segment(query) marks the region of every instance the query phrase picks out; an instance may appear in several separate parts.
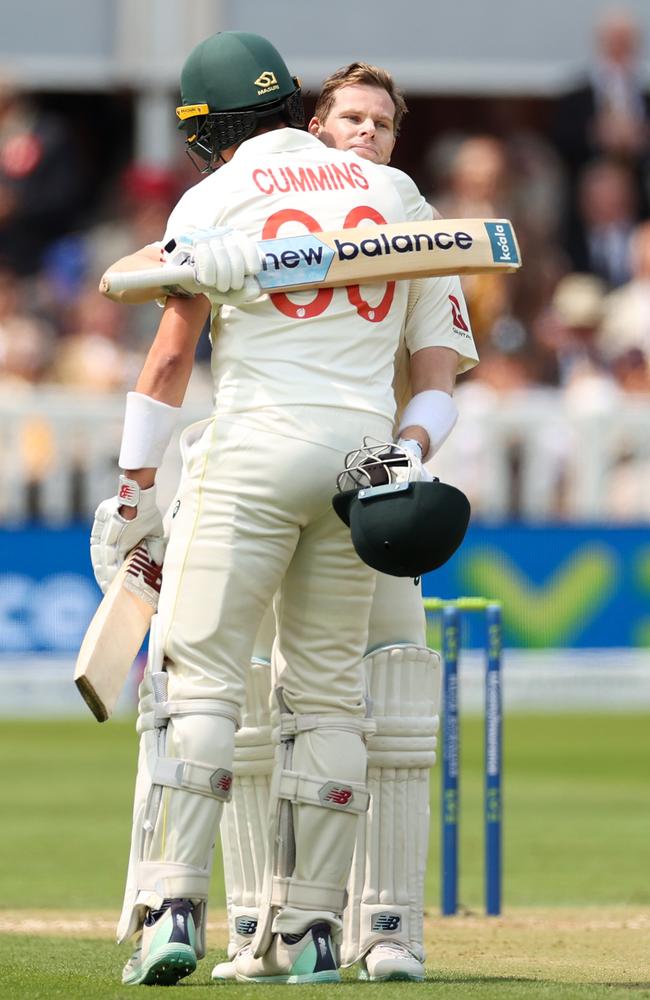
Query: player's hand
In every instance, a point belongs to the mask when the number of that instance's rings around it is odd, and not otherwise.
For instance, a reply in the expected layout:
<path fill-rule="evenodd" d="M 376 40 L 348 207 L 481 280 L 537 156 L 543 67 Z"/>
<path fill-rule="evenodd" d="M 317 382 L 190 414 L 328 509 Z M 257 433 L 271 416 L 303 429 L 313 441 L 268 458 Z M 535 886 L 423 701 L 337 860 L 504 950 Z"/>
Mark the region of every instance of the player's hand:
<path fill-rule="evenodd" d="M 95 578 L 101 590 L 105 593 L 129 551 L 141 542 L 145 544 L 151 559 L 162 566 L 166 544 L 163 532 L 162 517 L 155 501 L 155 485 L 148 489 L 140 491 L 136 515 L 129 521 L 118 512 L 123 500 L 116 496 L 102 502 L 96 510 L 90 538 L 91 560 Z"/>
<path fill-rule="evenodd" d="M 193 231 L 175 238 L 173 248 L 166 252 L 166 262 L 173 264 L 188 263 L 188 278 L 180 286 L 190 293 L 206 293 L 214 300 L 237 304 L 259 297 L 261 289 L 254 277 L 262 268 L 262 262 L 256 243 L 241 231 L 228 227 L 218 227 L 213 229 Z"/>
<path fill-rule="evenodd" d="M 346 457 L 344 470 L 337 478 L 337 484 L 340 491 L 357 488 L 361 489 L 404 482 L 431 482 L 434 478 L 422 462 L 421 449 L 417 442 L 409 440 L 401 440 L 396 443 L 378 443 L 371 446 L 370 439 L 365 438 L 363 447 L 350 452 Z"/>
<path fill-rule="evenodd" d="M 423 462 L 423 452 L 422 447 L 415 439 L 399 438 L 394 448 L 402 449 L 406 453 L 410 459 L 410 466 L 407 477 L 408 481 L 419 482 L 432 482 L 435 478 Z"/>

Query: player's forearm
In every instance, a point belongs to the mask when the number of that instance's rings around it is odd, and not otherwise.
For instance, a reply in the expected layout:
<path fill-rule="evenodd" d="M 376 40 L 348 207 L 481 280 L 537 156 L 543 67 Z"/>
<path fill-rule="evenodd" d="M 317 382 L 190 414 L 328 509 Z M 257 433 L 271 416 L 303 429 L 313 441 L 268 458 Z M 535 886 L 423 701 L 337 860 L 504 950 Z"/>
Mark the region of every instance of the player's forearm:
<path fill-rule="evenodd" d="M 203 297 L 189 300 L 168 300 L 156 337 L 148 354 L 133 393 L 129 393 L 119 463 L 128 478 L 133 480 L 143 489 L 147 489 L 154 484 L 157 468 L 174 429 L 179 409 L 183 401 L 192 370 L 196 346 L 209 311 L 209 303 Z M 133 516 L 124 508 L 119 508 L 123 516 Z"/>
<path fill-rule="evenodd" d="M 150 269 L 161 264 L 160 248 L 150 245 L 120 259 L 109 267 L 106 272 L 127 272 Z M 108 291 L 102 276 L 99 289 L 107 298 L 126 304 L 142 304 L 167 295 L 161 287 L 130 289 L 118 292 Z"/>
<path fill-rule="evenodd" d="M 459 355 L 455 350 L 444 347 L 430 347 L 416 352 L 411 356 L 410 371 L 413 397 L 403 413 L 399 428 L 399 438 L 415 440 L 420 445 L 423 455 L 430 457 L 437 451 L 452 429 L 457 416 L 455 405 L 451 398 L 455 383 Z"/>
<path fill-rule="evenodd" d="M 148 354 L 135 387 L 137 391 L 169 405 L 181 407 L 193 367 L 196 347 L 210 310 L 209 302 L 204 296 L 191 299 L 168 299 L 157 334 Z"/>
<path fill-rule="evenodd" d="M 459 359 L 458 352 L 450 347 L 427 347 L 413 353 L 410 360 L 410 377 L 413 396 L 419 392 L 433 389 L 442 391 L 452 395 L 454 390 Z"/>

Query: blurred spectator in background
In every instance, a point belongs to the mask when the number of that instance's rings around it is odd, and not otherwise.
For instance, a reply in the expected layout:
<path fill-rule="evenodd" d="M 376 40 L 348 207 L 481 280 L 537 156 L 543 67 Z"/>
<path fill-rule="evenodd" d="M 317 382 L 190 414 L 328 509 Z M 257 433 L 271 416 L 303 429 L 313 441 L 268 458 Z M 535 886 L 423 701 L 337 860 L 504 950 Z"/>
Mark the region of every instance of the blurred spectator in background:
<path fill-rule="evenodd" d="M 12 483 L 22 482 L 30 514 L 34 515 L 33 498 L 39 482 L 50 469 L 53 451 L 53 435 L 49 422 L 30 412 L 29 404 L 32 394 L 49 380 L 55 350 L 56 336 L 54 329 L 43 320 L 29 312 L 25 305 L 29 300 L 26 282 L 10 269 L 0 267 L 0 390 L 4 398 L 13 398 L 19 407 L 25 407 L 23 419 L 4 426 L 2 439 L 3 451 L 2 457 L 6 469 L 11 468 Z"/>
<path fill-rule="evenodd" d="M 27 286 L 17 273 L 8 268 L 0 267 L 0 386 L 4 390 L 18 391 L 31 388 L 44 381 L 49 374 L 54 355 L 56 340 L 55 330 L 45 321 L 29 312 L 25 305 L 30 301 Z"/>
<path fill-rule="evenodd" d="M 510 366 L 521 351 L 528 353 L 527 377 L 544 383 L 553 378 L 553 370 L 548 368 L 544 354 L 531 343 L 532 329 L 538 316 L 547 306 L 550 295 L 566 265 L 558 243 L 559 205 L 562 199 L 563 181 L 562 166 L 552 148 L 542 137 L 535 137 L 514 120 L 513 129 L 504 139 L 489 135 L 459 137 L 441 136 L 438 151 L 431 149 L 429 163 L 438 167 L 439 186 L 432 193 L 431 200 L 444 217 L 505 217 L 513 222 L 524 261 L 535 262 L 515 275 L 484 274 L 463 276 L 463 286 L 472 320 L 473 331 L 484 357 L 487 348 L 508 356 L 506 364 Z"/>
<path fill-rule="evenodd" d="M 21 94 L 6 80 L 0 78 L 0 261 L 24 275 L 34 274 L 40 267 L 44 249 L 54 238 L 72 229 L 78 222 L 77 213 L 83 202 L 83 192 L 79 157 L 61 121 L 54 116 L 40 111 L 26 95 Z"/>
<path fill-rule="evenodd" d="M 179 178 L 174 171 L 153 165 L 132 163 L 116 180 L 115 192 L 104 211 L 105 221 L 100 221 L 85 234 L 88 275 L 98 280 L 111 263 L 131 252 L 134 246 L 143 246 L 158 241 L 165 229 L 170 212 L 183 191 Z M 200 175 L 196 174 L 195 182 L 200 180 Z"/>
<path fill-rule="evenodd" d="M 607 287 L 601 279 L 589 274 L 572 273 L 564 276 L 557 284 L 548 308 L 539 319 L 535 328 L 535 338 L 540 347 L 550 352 L 554 358 L 558 385 L 565 386 L 588 371 L 603 368 L 603 363 L 597 345 L 598 330 L 603 316 L 604 303 Z"/>
<path fill-rule="evenodd" d="M 95 393 L 125 392 L 136 379 L 143 357 L 143 353 L 134 351 L 128 340 L 128 310 L 99 294 L 94 280 L 84 287 L 68 312 L 66 329 L 60 343 L 52 372 L 53 380 L 73 389 Z"/>
<path fill-rule="evenodd" d="M 554 135 L 560 151 L 569 171 L 576 175 L 588 160 L 602 155 L 625 161 L 640 169 L 646 164 L 650 147 L 650 99 L 645 91 L 640 61 L 642 42 L 640 27 L 632 15 L 624 9 L 612 9 L 605 12 L 596 24 L 596 51 L 594 61 L 586 77 L 577 88 L 564 96 L 558 103 Z M 641 180 L 641 169 L 636 175 Z"/>
<path fill-rule="evenodd" d="M 629 282 L 609 294 L 604 301 L 603 318 L 598 337 L 599 350 L 621 379 L 638 384 L 640 375 L 639 358 L 646 358 L 646 368 L 650 357 L 650 221 L 645 221 L 635 228 L 631 242 L 632 277 Z"/>
<path fill-rule="evenodd" d="M 445 150 L 446 169 L 444 175 L 444 186 L 432 192 L 431 201 L 444 218 L 482 218 L 499 217 L 512 218 L 512 182 L 506 150 L 501 140 L 488 135 L 478 135 L 460 139 L 453 150 L 447 146 Z M 463 287 L 472 320 L 473 333 L 478 343 L 484 343 L 489 336 L 498 317 L 509 311 L 510 279 L 498 274 L 464 276 Z"/>
<path fill-rule="evenodd" d="M 143 246 L 158 240 L 165 229 L 169 214 L 181 192 L 179 180 L 173 171 L 160 167 L 132 164 L 115 179 L 113 195 L 100 208 L 100 217 L 84 229 L 67 235 L 53 243 L 45 253 L 43 273 L 38 293 L 42 307 L 49 311 L 65 308 L 79 297 L 86 298 L 86 286 L 94 284 L 95 290 L 101 276 L 111 263 L 130 252 L 133 246 Z M 123 310 L 124 316 L 119 322 L 123 337 L 137 349 L 147 349 L 160 319 L 158 307 L 152 302 L 134 309 Z"/>
<path fill-rule="evenodd" d="M 458 218 L 501 216 L 510 217 L 512 206 L 512 179 L 510 175 L 507 152 L 501 140 L 489 135 L 475 135 L 461 140 L 450 158 L 446 180 L 446 188 L 435 192 L 432 197 L 443 217 Z"/>
<path fill-rule="evenodd" d="M 573 270 L 597 275 L 611 288 L 618 287 L 630 278 L 630 242 L 637 219 L 637 208 L 634 182 L 628 166 L 608 160 L 598 160 L 586 166 L 579 179 L 578 186 L 575 224 L 569 234 L 567 248 Z"/>
<path fill-rule="evenodd" d="M 647 214 L 650 207 L 648 176 L 650 154 L 650 98 L 645 90 L 641 64 L 642 37 L 639 25 L 632 15 L 624 9 L 612 8 L 604 13 L 596 23 L 594 59 L 583 80 L 558 102 L 553 131 L 553 137 L 567 170 L 569 196 L 566 214 L 567 234 L 575 227 L 579 179 L 586 164 L 596 159 L 605 158 L 625 165 L 630 172 L 634 195 L 636 220 Z"/>

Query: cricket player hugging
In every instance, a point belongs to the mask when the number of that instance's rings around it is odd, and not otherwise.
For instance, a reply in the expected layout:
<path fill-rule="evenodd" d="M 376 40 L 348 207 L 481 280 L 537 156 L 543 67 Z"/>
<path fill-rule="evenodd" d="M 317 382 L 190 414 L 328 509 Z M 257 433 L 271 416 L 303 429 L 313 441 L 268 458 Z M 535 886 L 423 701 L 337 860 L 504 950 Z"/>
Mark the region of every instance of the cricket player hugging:
<path fill-rule="evenodd" d="M 120 466 L 126 472 L 119 496 L 99 506 L 93 531 L 93 567 L 104 588 L 125 553 L 142 539 L 159 539 L 163 529 L 155 511 L 154 474 L 171 435 L 207 310 L 211 307 L 215 408 L 213 417 L 183 434 L 183 471 L 165 557 L 160 606 L 154 621 L 139 721 L 141 741 L 131 853 L 119 939 L 138 934 L 137 948 L 122 974 L 125 984 L 174 983 L 192 971 L 204 953 L 206 903 L 216 833 L 235 773 L 234 798 L 222 821 L 233 960 L 213 978 L 286 983 L 336 982 L 345 911 L 344 963 L 362 960 L 363 977 L 422 979 L 422 897 L 428 833 L 428 769 L 434 760 L 439 680 L 437 655 L 426 649 L 421 596 L 412 581 L 385 577 L 377 578 L 356 556 L 348 531 L 333 512 L 329 497 L 345 456 L 368 435 L 383 443 L 393 441 L 395 355 L 409 353 L 413 395 L 397 427 L 413 479 L 430 478 L 420 459 L 430 457 L 452 428 L 456 412 L 450 395 L 456 372 L 473 366 L 476 356 L 456 278 L 260 297 L 250 284 L 258 268 L 251 240 L 376 222 L 431 218 L 431 210 L 405 175 L 388 167 L 398 107 L 390 78 L 360 75 L 333 86 L 329 106 L 302 133 L 300 90 L 276 50 L 259 36 L 227 31 L 208 39 L 191 53 L 183 68 L 181 117 L 189 147 L 214 172 L 185 194 L 172 213 L 162 245 L 189 236 L 196 265 L 185 290 L 195 298 L 168 297 L 158 333 L 126 410 Z M 272 741 L 268 699 L 271 687 L 278 739 Z M 276 633 L 273 686 L 268 664 L 273 628 Z M 263 619 L 274 597 L 274 621 L 266 634 Z"/>

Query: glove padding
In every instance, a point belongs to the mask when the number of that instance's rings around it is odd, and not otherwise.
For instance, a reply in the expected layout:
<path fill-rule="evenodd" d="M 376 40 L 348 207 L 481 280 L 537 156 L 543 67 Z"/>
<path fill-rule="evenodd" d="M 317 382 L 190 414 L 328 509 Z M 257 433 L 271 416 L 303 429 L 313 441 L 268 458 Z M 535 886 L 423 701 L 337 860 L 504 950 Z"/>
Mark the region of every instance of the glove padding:
<path fill-rule="evenodd" d="M 140 492 L 136 517 L 131 520 L 126 519 L 117 512 L 122 503 L 118 496 L 103 501 L 96 510 L 90 538 L 91 560 L 96 581 L 103 593 L 105 593 L 129 551 L 142 542 L 147 548 L 150 558 L 161 566 L 163 562 L 166 544 L 163 532 L 162 516 L 155 502 L 155 485 Z"/>
<path fill-rule="evenodd" d="M 388 442 L 371 444 L 372 439 L 365 437 L 362 448 L 354 450 L 346 455 L 344 471 L 337 477 L 337 485 L 340 491 L 357 488 L 361 489 L 403 482 L 432 482 L 434 477 L 424 465 L 421 459 L 421 451 L 416 442 L 399 440 L 396 444 Z"/>
<path fill-rule="evenodd" d="M 176 265 L 188 264 L 188 277 L 179 286 L 192 294 L 205 293 L 214 301 L 235 305 L 255 300 L 261 293 L 260 285 L 254 277 L 262 268 L 262 262 L 256 243 L 241 231 L 228 227 L 218 227 L 211 229 L 193 231 L 175 238 L 175 247 L 165 255 L 165 262 Z"/>

